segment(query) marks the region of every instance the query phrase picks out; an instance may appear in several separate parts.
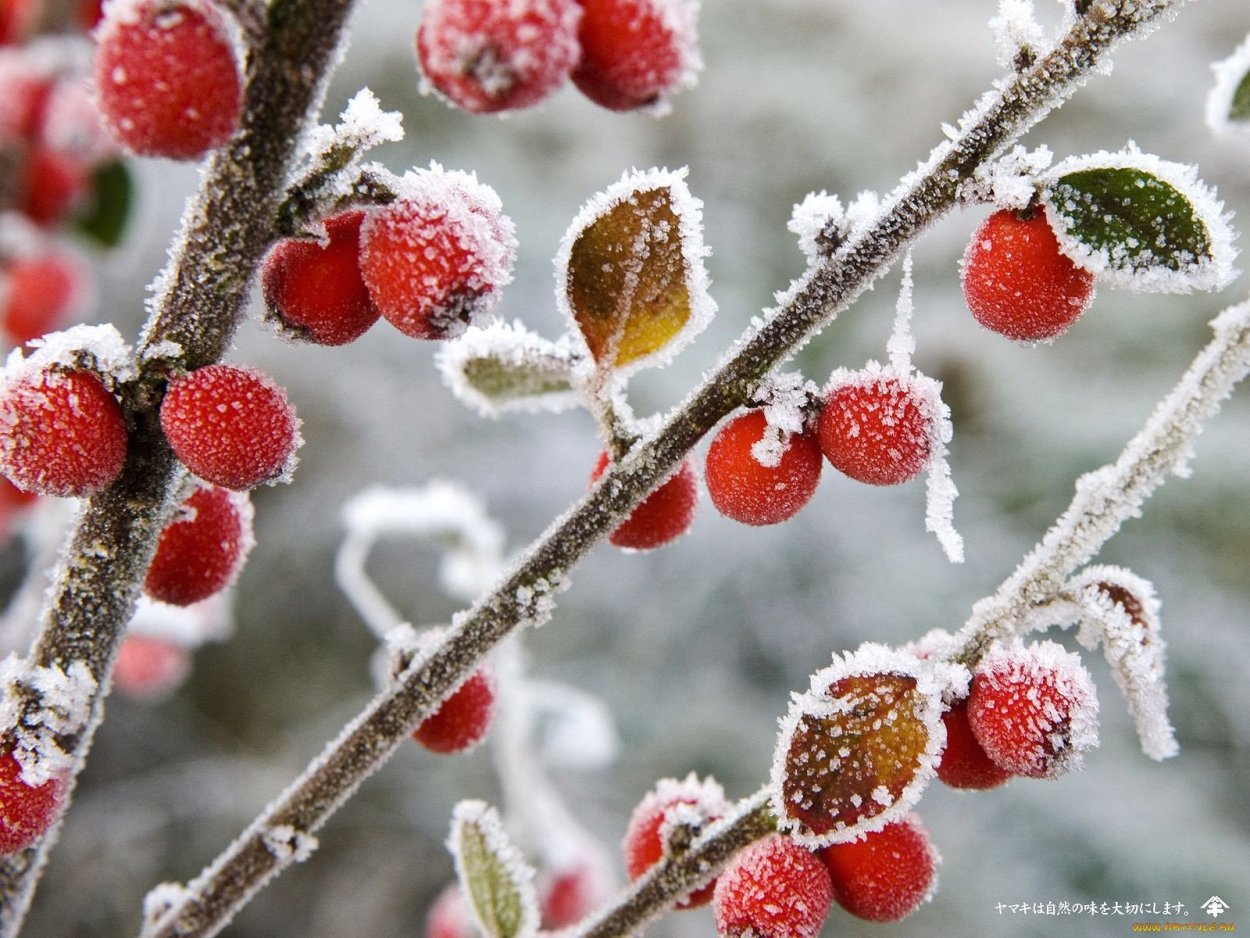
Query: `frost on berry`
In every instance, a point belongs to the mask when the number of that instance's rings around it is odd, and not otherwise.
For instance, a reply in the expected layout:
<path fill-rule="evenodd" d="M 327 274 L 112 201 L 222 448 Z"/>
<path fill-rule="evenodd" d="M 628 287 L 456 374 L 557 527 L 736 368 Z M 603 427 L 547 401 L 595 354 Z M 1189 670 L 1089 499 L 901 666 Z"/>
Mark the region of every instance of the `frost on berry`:
<path fill-rule="evenodd" d="M 616 111 L 647 109 L 659 117 L 670 110 L 670 98 L 682 89 L 693 86 L 702 65 L 697 43 L 698 0 L 580 0 L 584 10 L 577 36 L 581 45 L 581 58 L 571 77 L 580 91 L 597 104 Z"/>
<path fill-rule="evenodd" d="M 577 0 L 426 0 L 416 38 L 417 55 L 423 75 L 422 92 L 435 91 L 448 102 L 474 113 L 491 113 L 534 106 L 550 95 L 567 79 L 578 58 L 577 25 L 582 13 Z"/>
<path fill-rule="evenodd" d="M 144 582 L 144 590 L 151 597 L 174 605 L 185 606 L 205 599 L 232 584 L 254 543 L 252 532 L 252 506 L 247 494 L 213 486 L 201 486 L 186 498 L 162 532 Z"/>
<path fill-rule="evenodd" d="M 891 367 L 883 367 L 871 362 L 865 370 L 853 372 L 840 369 L 831 377 L 819 423 L 820 445 L 826 457 L 835 468 L 854 480 L 877 485 L 899 484 L 913 478 L 926 468 L 935 445 L 936 415 L 941 402 L 908 376 L 901 376 Z"/>
<path fill-rule="evenodd" d="M 961 262 L 961 281 L 966 302 L 977 321 L 990 330 L 1017 341 L 1032 342 L 1051 340 L 1066 331 L 1088 307 L 1094 294 L 1094 277 L 1063 253 L 1047 215 L 1037 210 L 1022 214 L 1000 209 L 985 219 L 972 236 Z"/>
<path fill-rule="evenodd" d="M 575 405 L 580 401 L 572 386 L 572 373 L 576 359 L 567 336 L 554 343 L 528 330 L 519 322 L 509 323 L 500 321 L 480 327 L 472 326 L 455 342 L 442 345 L 436 357 L 444 383 L 458 399 L 485 417 L 496 418 L 506 412 L 557 412 Z"/>
<path fill-rule="evenodd" d="M 772 770 L 772 803 L 782 829 L 811 847 L 850 839 L 878 829 L 906 813 L 935 774 L 936 762 L 946 739 L 941 719 L 945 698 L 964 692 L 968 672 L 960 666 L 918 658 L 871 642 L 812 675 L 810 691 L 794 697 L 782 724 Z"/>
<path fill-rule="evenodd" d="M 488 938 L 528 938 L 537 932 L 539 917 L 533 870 L 507 835 L 497 810 L 480 801 L 461 801 L 454 809 L 450 835 L 447 844 L 454 857 L 458 879 L 477 925 Z"/>
<path fill-rule="evenodd" d="M 724 816 L 731 808 L 720 785 L 713 778 L 700 779 L 692 773 L 683 779 L 666 778 L 658 781 L 655 786 L 635 807 L 628 822 L 622 848 L 627 872 L 632 881 L 638 879 L 668 854 L 674 836 L 681 827 L 689 828 L 691 833 Z M 714 882 L 693 891 L 678 904 L 682 908 L 692 908 L 704 905 L 711 900 Z"/>
<path fill-rule="evenodd" d="M 504 213 L 496 192 L 467 173 L 446 170 L 434 163 L 429 170 L 409 172 L 395 183 L 397 200 L 369 212 L 361 230 L 361 271 L 370 295 L 382 316 L 408 336 L 425 339 L 450 339 L 462 334 L 467 326 L 482 319 L 498 301 L 500 289 L 511 281 L 517 246 L 513 223 Z"/>
<path fill-rule="evenodd" d="M 833 898 L 829 872 L 816 854 L 785 836 L 773 835 L 740 851 L 717 880 L 712 903 L 718 935 L 728 938 L 813 938 L 820 932 Z"/>
<path fill-rule="evenodd" d="M 264 374 L 253 369 L 217 364 L 200 368 L 171 381 L 160 408 L 161 425 L 173 451 L 192 473 L 205 481 L 237 491 L 288 477 L 294 466 L 296 448 L 303 442 L 299 434 L 299 422 L 282 389 Z"/>
<path fill-rule="evenodd" d="M 1144 153 L 1131 143 L 1123 150 L 1113 153 L 1104 151 L 1059 162 L 1047 175 L 1042 194 L 1047 219 L 1057 237 L 1059 249 L 1079 267 L 1112 284 L 1144 292 L 1182 293 L 1223 288 L 1236 277 L 1234 236 L 1229 217 L 1213 191 L 1198 180 L 1195 168 Z"/>
<path fill-rule="evenodd" d="M 1215 82 L 1206 99 L 1205 117 L 1208 127 L 1217 134 L 1236 134 L 1245 135 L 1250 133 L 1250 34 L 1229 57 L 1214 64 Z"/>
<path fill-rule="evenodd" d="M 1149 582 L 1122 568 L 1101 565 L 1086 568 L 1069 585 L 1080 601 L 1081 611 L 1078 639 L 1084 647 L 1093 650 L 1101 643 L 1112 676 L 1124 697 L 1134 721 L 1143 752 L 1152 759 L 1161 760 L 1175 755 L 1179 748 L 1168 714 L 1168 696 L 1165 678 L 1165 643 L 1160 633 L 1159 602 Z"/>
<path fill-rule="evenodd" d="M 693 521 L 698 495 L 695 473 L 691 460 L 685 459 L 671 476 L 650 493 L 609 536 L 610 543 L 623 549 L 640 551 L 654 549 L 671 542 L 687 532 Z M 596 481 L 606 470 L 611 460 L 606 451 L 601 453 L 592 472 L 591 482 Z"/>
<path fill-rule="evenodd" d="M 1097 745 L 1098 704 L 1093 683 L 1078 656 L 1049 641 L 1024 646 L 1018 642 L 991 649 L 977 665 L 972 681 L 968 706 L 969 721 L 978 742 L 995 763 L 1014 774 L 1035 778 L 1053 778 L 1080 767 L 1085 753 Z"/>
<path fill-rule="evenodd" d="M 121 406 L 96 374 L 86 371 L 28 370 L 20 359 L 11 359 L 0 386 L 0 469 L 13 483 L 24 490 L 58 496 L 84 496 L 103 489 L 119 475 L 127 453 L 127 430 Z"/>
<path fill-rule="evenodd" d="M 755 410 L 734 418 L 718 431 L 707 453 L 704 477 L 710 497 L 718 511 L 730 518 L 751 525 L 775 524 L 792 518 L 810 499 L 815 492 L 822 468 L 823 456 L 815 433 L 804 432 L 788 435 L 781 444 L 771 466 L 764 465 L 754 452 L 759 443 L 767 443 L 768 421 L 764 412 Z"/>
<path fill-rule="evenodd" d="M 228 140 L 238 124 L 242 98 L 241 75 L 230 27 L 219 8 L 206 2 L 170 0 L 123 0 L 111 4 L 96 37 L 94 76 L 100 109 L 106 126 L 120 144 L 137 155 L 193 160 Z"/>
<path fill-rule="evenodd" d="M 365 216 L 362 210 L 349 210 L 323 220 L 325 238 L 322 242 L 291 238 L 278 242 L 267 255 L 261 267 L 261 285 L 269 317 L 289 335 L 325 346 L 345 345 L 364 334 L 380 316 L 367 290 L 360 271 L 360 229 Z"/>
<path fill-rule="evenodd" d="M 583 341 L 589 357 L 600 375 L 621 375 L 650 364 L 665 364 L 709 322 L 716 306 L 709 293 L 710 282 L 702 259 L 707 253 L 702 240 L 702 203 L 691 195 L 685 181 L 686 171 L 653 170 L 630 173 L 585 204 L 573 221 L 556 257 L 557 302 Z"/>
<path fill-rule="evenodd" d="M 821 856 L 830 874 L 834 899 L 850 914 L 872 922 L 893 922 L 906 917 L 932 898 L 937 886 L 937 870 L 941 859 L 917 813 L 909 812 L 900 819 L 855 841 L 830 845 L 821 851 Z"/>

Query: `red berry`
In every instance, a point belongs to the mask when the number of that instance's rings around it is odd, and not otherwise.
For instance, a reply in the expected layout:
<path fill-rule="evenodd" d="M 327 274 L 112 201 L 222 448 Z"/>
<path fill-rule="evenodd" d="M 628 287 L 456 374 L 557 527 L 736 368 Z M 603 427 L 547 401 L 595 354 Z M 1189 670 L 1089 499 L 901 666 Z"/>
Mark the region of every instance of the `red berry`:
<path fill-rule="evenodd" d="M 674 474 L 645 498 L 609 537 L 609 542 L 618 547 L 636 550 L 650 550 L 671 542 L 685 533 L 692 523 L 697 499 L 697 482 L 691 461 L 685 460 Z M 607 451 L 600 454 L 591 476 L 592 483 L 602 475 L 610 461 Z"/>
<path fill-rule="evenodd" d="M 62 372 L 49 370 L 18 376 L 0 389 L 0 469 L 18 488 L 47 495 L 80 496 L 91 494 L 109 485 L 121 471 L 127 452 L 127 430 L 121 406 L 96 375 L 81 371 Z"/>
<path fill-rule="evenodd" d="M 483 667 L 474 672 L 435 712 L 424 720 L 412 734 L 414 739 L 427 749 L 440 754 L 449 754 L 462 752 L 473 747 L 482 740 L 490 725 L 494 709 L 495 698 L 494 683 L 489 671 Z"/>
<path fill-rule="evenodd" d="M 1000 767 L 1014 774 L 1035 778 L 1053 778 L 1080 766 L 1084 753 L 1097 744 L 1097 700 L 1093 682 L 1078 656 L 1049 641 L 1027 646 L 992 649 L 975 669 L 968 700 L 968 718 L 973 733 L 989 757 Z"/>
<path fill-rule="evenodd" d="M 591 100 L 607 109 L 623 111 L 663 104 L 669 96 L 691 83 L 699 64 L 695 31 L 695 7 L 684 0 L 582 0 L 583 14 L 578 34 L 582 49 L 581 60 L 572 75 L 575 85 Z"/>
<path fill-rule="evenodd" d="M 942 717 L 946 732 L 946 744 L 937 767 L 937 775 L 947 785 L 954 788 L 972 790 L 982 790 L 996 787 L 1011 778 L 1012 773 L 1001 768 L 987 755 L 974 735 L 968 720 L 966 699 L 956 702 Z"/>
<path fill-rule="evenodd" d="M 875 485 L 899 484 L 914 478 L 927 466 L 931 452 L 934 421 L 930 402 L 907 383 L 894 376 L 862 372 L 833 387 L 820 418 L 818 430 L 821 449 L 832 465 L 852 479 Z"/>
<path fill-rule="evenodd" d="M 730 518 L 751 525 L 775 524 L 791 518 L 809 501 L 816 489 L 823 463 L 821 449 L 814 433 L 804 433 L 790 435 L 774 465 L 765 466 L 752 449 L 764 438 L 767 422 L 763 411 L 752 411 L 736 418 L 721 428 L 708 450 L 705 468 L 705 482 L 713 503 L 720 512 Z"/>
<path fill-rule="evenodd" d="M 720 818 L 730 807 L 719 784 L 710 779 L 700 781 L 692 774 L 683 780 L 663 779 L 636 806 L 629 819 L 622 846 L 627 872 L 632 881 L 638 879 L 664 857 L 667 836 L 672 824 L 687 820 L 694 823 L 707 824 Z M 705 905 L 711 900 L 715 885 L 714 881 L 695 890 L 679 903 L 679 908 L 693 908 Z"/>
<path fill-rule="evenodd" d="M 1053 338 L 1067 330 L 1091 303 L 1095 278 L 1061 253 L 1054 232 L 1042 211 L 1023 217 L 1009 210 L 999 210 L 988 217 L 974 233 L 962 261 L 962 280 L 965 299 L 975 318 L 986 328 L 1012 339 L 1034 342 Z"/>
<path fill-rule="evenodd" d="M 750 845 L 738 853 L 716 883 L 713 909 L 718 933 L 722 936 L 762 938 L 812 938 L 819 933 L 828 913 L 832 897 L 830 875 L 816 854 L 782 835 L 774 835 Z"/>
<path fill-rule="evenodd" d="M 455 105 L 474 113 L 488 113 L 529 107 L 548 97 L 567 79 L 579 56 L 576 31 L 581 9 L 575 0 L 526 0 L 522 2 L 499 2 L 495 0 L 426 0 L 416 38 L 417 55 L 425 77 L 431 87 Z"/>
<path fill-rule="evenodd" d="M 16 345 L 25 343 L 64 326 L 73 316 L 86 291 L 86 275 L 82 266 L 74 256 L 60 251 L 48 252 L 13 258 L 0 273 L 0 325 L 7 340 Z"/>
<path fill-rule="evenodd" d="M 282 389 L 265 375 L 253 369 L 217 364 L 203 367 L 171 382 L 160 408 L 161 425 L 175 454 L 193 474 L 204 480 L 233 490 L 243 490 L 276 478 L 291 469 L 294 452 L 300 442 L 297 419 Z"/>
<path fill-rule="evenodd" d="M 0 45 L 20 44 L 26 41 L 32 29 L 37 10 L 34 0 L 0 0 Z"/>
<path fill-rule="evenodd" d="M 90 186 L 90 175 L 87 168 L 78 157 L 43 147 L 35 147 L 28 153 L 23 169 L 18 208 L 27 217 L 39 225 L 48 226 L 60 223 L 84 200 Z"/>
<path fill-rule="evenodd" d="M 21 777 L 21 766 L 11 752 L 4 752 L 0 757 L 0 854 L 7 855 L 26 849 L 46 833 L 56 820 L 63 801 L 66 784 L 60 777 L 50 779 L 37 786 L 28 785 Z"/>
<path fill-rule="evenodd" d="M 98 32 L 94 63 L 94 74 L 101 114 L 114 139 L 136 155 L 192 160 L 227 141 L 239 123 L 242 98 L 240 69 L 224 15 L 211 3 L 173 0 L 136 0 L 112 5 Z"/>
<path fill-rule="evenodd" d="M 540 900 L 541 923 L 543 931 L 556 931 L 574 925 L 594 911 L 607 896 L 606 877 L 593 861 L 578 863 L 552 876 L 541 891 Z"/>
<path fill-rule="evenodd" d="M 266 304 L 273 319 L 292 334 L 321 345 L 336 346 L 351 342 L 368 330 L 381 315 L 369 296 L 360 272 L 360 232 L 364 211 L 351 210 L 324 220 L 328 242 L 324 244 L 312 240 L 286 239 L 275 245 L 261 267 L 261 283 Z"/>
<path fill-rule="evenodd" d="M 47 69 L 35 56 L 22 49 L 0 50 L 0 87 L 4 87 L 4 94 L 0 96 L 0 137 L 9 145 L 17 141 L 31 142 L 38 135 L 43 119 L 45 105 L 54 84 Z M 0 31 L 3 31 L 4 0 L 0 0 Z"/>
<path fill-rule="evenodd" d="M 137 698 L 150 698 L 162 695 L 176 687 L 186 678 L 190 669 L 190 655 L 185 647 L 169 640 L 141 634 L 129 634 L 122 640 L 112 672 L 115 687 L 124 694 Z"/>
<path fill-rule="evenodd" d="M 936 874 L 940 858 L 918 816 L 913 813 L 857 841 L 834 844 L 823 849 L 820 854 L 831 876 L 834 900 L 852 915 L 872 922 L 893 922 L 906 917 L 931 897 L 936 885 Z"/>
<path fill-rule="evenodd" d="M 504 216 L 495 194 L 466 175 L 433 170 L 404 177 L 399 200 L 370 212 L 362 225 L 360 266 L 369 294 L 382 316 L 407 335 L 423 339 L 452 339 L 493 307 L 500 287 L 510 281 L 516 246 L 512 223 Z"/>
<path fill-rule="evenodd" d="M 151 598 L 183 607 L 205 599 L 232 584 L 252 544 L 251 507 L 247 496 L 212 486 L 199 488 L 184 501 L 161 535 L 145 580 L 144 589 Z"/>

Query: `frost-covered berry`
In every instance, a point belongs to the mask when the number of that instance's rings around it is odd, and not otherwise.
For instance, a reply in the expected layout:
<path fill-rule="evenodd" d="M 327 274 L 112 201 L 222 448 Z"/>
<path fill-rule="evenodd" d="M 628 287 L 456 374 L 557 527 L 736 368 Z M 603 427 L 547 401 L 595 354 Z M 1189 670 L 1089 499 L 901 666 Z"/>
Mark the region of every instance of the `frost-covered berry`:
<path fill-rule="evenodd" d="M 234 581 L 253 542 L 251 526 L 252 515 L 250 501 L 245 493 L 236 493 L 214 486 L 202 486 L 184 501 L 160 536 L 155 554 L 145 578 L 144 590 L 151 597 L 173 605 L 184 606 L 203 600 L 223 589 Z"/>
<path fill-rule="evenodd" d="M 130 152 L 142 156 L 194 159 L 229 140 L 239 122 L 242 102 L 242 83 L 240 67 L 224 13 L 206 0 L 130 0 L 109 5 L 108 14 L 96 34 L 94 77 L 102 117 L 113 138 Z"/>
<path fill-rule="evenodd" d="M 488 730 L 494 713 L 495 693 L 493 677 L 485 666 L 477 670 L 427 718 L 413 732 L 413 738 L 428 750 L 441 754 L 459 753 L 472 748 L 482 740 Z"/>
<path fill-rule="evenodd" d="M 7 340 L 14 345 L 20 345 L 64 326 L 77 310 L 86 291 L 86 274 L 82 265 L 74 256 L 59 250 L 51 250 L 10 259 L 0 272 L 0 325 Z"/>
<path fill-rule="evenodd" d="M 693 84 L 695 74 L 700 66 L 696 32 L 696 7 L 688 0 L 582 0 L 583 13 L 578 33 L 582 54 L 571 77 L 579 90 L 598 105 L 617 111 L 663 106 L 672 94 Z"/>
<path fill-rule="evenodd" d="M 21 778 L 21 765 L 10 750 L 0 754 L 0 855 L 12 854 L 25 849 L 42 837 L 55 821 L 64 799 L 65 781 L 59 777 L 50 779 L 37 786 L 31 786 Z"/>
<path fill-rule="evenodd" d="M 90 372 L 46 370 L 16 376 L 0 389 L 0 470 L 19 488 L 40 494 L 62 496 L 84 496 L 103 489 L 117 477 L 125 461 L 128 435 L 122 408 L 100 379 Z"/>
<path fill-rule="evenodd" d="M 942 717 L 946 733 L 946 744 L 936 770 L 939 778 L 950 787 L 969 790 L 982 790 L 996 787 L 1011 778 L 1012 773 L 1000 767 L 987 755 L 974 735 L 968 720 L 966 699 L 957 701 Z"/>
<path fill-rule="evenodd" d="M 720 818 L 730 807 L 721 786 L 711 778 L 700 780 L 693 774 L 682 780 L 663 778 L 635 807 L 628 822 L 622 845 L 622 849 L 627 872 L 632 881 L 638 879 L 664 857 L 667 837 L 675 824 L 705 825 Z M 677 905 L 681 908 L 693 908 L 705 905 L 712 899 L 714 881 L 693 891 Z"/>
<path fill-rule="evenodd" d="M 698 496 L 695 472 L 690 461 L 686 459 L 675 473 L 642 501 L 621 525 L 609 535 L 609 542 L 618 547 L 636 550 L 650 550 L 664 545 L 686 533 L 692 523 Z M 608 467 L 610 459 L 606 451 L 601 453 L 591 475 L 592 483 L 600 477 Z"/>
<path fill-rule="evenodd" d="M 1097 697 L 1092 680 L 1077 654 L 1067 651 L 1054 642 L 1047 641 L 1026 646 L 1016 645 L 992 649 L 980 662 L 974 672 L 968 700 L 968 718 L 972 730 L 985 752 L 998 766 L 1014 774 L 1035 778 L 1054 778 L 1081 765 L 1085 752 L 1097 745 Z"/>
<path fill-rule="evenodd" d="M 775 524 L 791 518 L 809 501 L 816 489 L 823 463 L 821 449 L 814 433 L 791 434 L 777 453 L 766 454 L 763 461 L 757 453 L 765 436 L 767 421 L 762 411 L 753 411 L 735 418 L 720 429 L 708 450 L 704 476 L 708 492 L 716 509 L 729 518 L 751 525 Z"/>
<path fill-rule="evenodd" d="M 576 0 L 426 0 L 415 40 L 418 59 L 427 84 L 450 102 L 472 113 L 490 113 L 529 107 L 545 99 L 567 79 L 578 58 L 577 25 L 581 12 Z"/>
<path fill-rule="evenodd" d="M 820 932 L 831 904 L 832 892 L 829 872 L 816 854 L 785 836 L 774 835 L 741 850 L 719 878 L 714 891 L 713 908 L 718 934 L 727 938 L 812 938 Z"/>
<path fill-rule="evenodd" d="M 324 220 L 327 242 L 291 238 L 281 241 L 269 252 L 261 267 L 262 292 L 270 315 L 288 334 L 322 345 L 337 346 L 351 342 L 368 330 L 381 315 L 369 295 L 360 272 L 360 232 L 364 211 L 350 210 Z"/>
<path fill-rule="evenodd" d="M 1009 210 L 999 210 L 988 217 L 973 235 L 962 260 L 962 284 L 966 301 L 975 318 L 986 328 L 1012 339 L 1033 342 L 1054 338 L 1068 329 L 1090 305 L 1094 290 L 1094 277 L 1061 253 L 1055 235 L 1042 210 L 1023 217 Z"/>
<path fill-rule="evenodd" d="M 160 407 L 160 421 L 166 437 L 176 455 L 190 471 L 203 480 L 234 490 L 248 489 L 289 472 L 299 440 L 298 420 L 282 389 L 260 371 L 214 363 L 171 381 Z"/>
<path fill-rule="evenodd" d="M 182 683 L 190 672 L 190 653 L 185 647 L 171 640 L 148 635 L 129 634 L 121 642 L 112 672 L 113 682 L 117 690 L 133 698 L 155 698 L 167 693 Z"/>
<path fill-rule="evenodd" d="M 933 443 L 934 421 L 929 402 L 898 377 L 862 373 L 836 385 L 829 393 L 819 421 L 818 432 L 821 449 L 831 465 L 853 479 L 870 484 L 889 485 L 904 483 L 918 475 L 928 464 Z"/>
<path fill-rule="evenodd" d="M 892 922 L 905 918 L 931 897 L 936 887 L 936 876 L 940 858 L 918 816 L 912 813 L 857 841 L 830 845 L 821 851 L 821 857 L 830 873 L 834 900 L 852 915 L 872 922 Z"/>
<path fill-rule="evenodd" d="M 466 174 L 434 170 L 407 174 L 399 184 L 399 199 L 368 214 L 361 229 L 361 273 L 373 301 L 383 317 L 407 335 L 423 339 L 453 339 L 494 306 L 500 288 L 510 281 L 517 248 L 512 221 L 504 215 L 496 194 Z"/>

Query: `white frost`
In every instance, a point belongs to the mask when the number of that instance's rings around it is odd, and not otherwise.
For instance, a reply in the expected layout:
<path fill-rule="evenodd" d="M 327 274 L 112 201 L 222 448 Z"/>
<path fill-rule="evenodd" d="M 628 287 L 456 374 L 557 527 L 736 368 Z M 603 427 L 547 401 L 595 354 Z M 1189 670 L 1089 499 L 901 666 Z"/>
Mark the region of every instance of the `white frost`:
<path fill-rule="evenodd" d="M 497 321 L 484 326 L 470 326 L 456 341 L 443 343 L 437 354 L 436 363 L 445 384 L 458 399 L 485 417 L 496 418 L 506 412 L 558 412 L 576 405 L 579 399 L 571 384 L 576 357 L 568 335 L 554 343 L 530 331 L 519 321 L 512 323 Z M 492 362 L 515 373 L 514 387 L 492 394 L 472 382 L 466 371 L 473 361 Z M 545 383 L 562 378 L 571 383 L 565 390 L 544 390 Z"/>
<path fill-rule="evenodd" d="M 761 405 L 767 423 L 763 434 L 752 446 L 752 456 L 762 467 L 773 468 L 779 465 L 792 435 L 802 433 L 808 421 L 808 416 L 812 411 L 811 402 L 819 397 L 819 388 L 799 373 L 774 371 L 763 380 L 751 397 Z"/>
<path fill-rule="evenodd" d="M 78 325 L 62 331 L 49 333 L 28 343 L 33 350 L 25 356 L 19 347 L 11 351 L 4 368 L 4 381 L 15 380 L 53 368 L 90 368 L 119 382 L 132 379 L 137 374 L 131 349 L 113 324 L 97 325 Z"/>
<path fill-rule="evenodd" d="M 1036 19 L 1032 0 L 1000 0 L 998 15 L 990 20 L 990 27 L 993 32 L 999 65 L 1006 69 L 1014 69 L 1020 51 L 1025 50 L 1035 59 L 1045 54 L 1045 34 Z"/>
<path fill-rule="evenodd" d="M 309 859 L 319 844 L 315 836 L 286 824 L 281 824 L 264 829 L 261 834 L 262 840 L 266 848 L 278 861 L 283 866 L 293 863 L 301 863 Z"/>
<path fill-rule="evenodd" d="M 80 732 L 90 719 L 96 684 L 85 662 L 74 661 L 66 672 L 57 666 L 41 667 L 10 654 L 0 664 L 0 726 L 11 728 L 13 736 L 13 756 L 21 767 L 21 779 L 32 788 L 70 771 L 73 759 L 59 745 L 56 737 Z M 26 695 L 32 695 L 37 699 L 31 702 Z"/>

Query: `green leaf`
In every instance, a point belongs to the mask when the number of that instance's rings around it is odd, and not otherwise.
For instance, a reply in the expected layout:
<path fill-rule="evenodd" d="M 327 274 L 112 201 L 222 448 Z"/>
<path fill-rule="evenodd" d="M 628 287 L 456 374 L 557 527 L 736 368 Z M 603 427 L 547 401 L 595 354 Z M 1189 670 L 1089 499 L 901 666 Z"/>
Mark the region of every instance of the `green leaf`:
<path fill-rule="evenodd" d="M 1228 120 L 1240 122 L 1250 121 L 1250 71 L 1242 78 L 1235 91 L 1228 111 Z"/>
<path fill-rule="evenodd" d="M 105 164 L 96 169 L 93 175 L 91 185 L 92 200 L 88 209 L 75 220 L 75 227 L 83 234 L 105 247 L 111 248 L 119 244 L 124 233 L 133 200 L 133 185 L 131 176 L 124 162 L 117 160 Z"/>
<path fill-rule="evenodd" d="M 519 323 L 496 322 L 483 327 L 472 327 L 456 341 L 445 344 L 438 354 L 438 365 L 445 382 L 459 400 L 488 417 L 497 417 L 501 412 L 518 410 L 555 412 L 576 404 L 579 399 L 575 392 L 573 372 L 577 359 L 566 340 L 556 344 L 528 330 Z"/>
<path fill-rule="evenodd" d="M 466 380 L 477 391 L 494 402 L 505 403 L 519 398 L 563 393 L 571 391 L 572 387 L 566 363 L 556 360 L 544 362 L 527 362 L 518 364 L 491 357 L 477 357 L 466 360 L 463 367 Z"/>
<path fill-rule="evenodd" d="M 454 854 L 461 887 L 483 932 L 490 938 L 525 938 L 537 932 L 537 902 L 533 884 L 533 869 L 526 864 L 517 849 L 508 839 L 496 810 L 479 801 L 463 801 L 455 807 L 449 844 Z"/>

